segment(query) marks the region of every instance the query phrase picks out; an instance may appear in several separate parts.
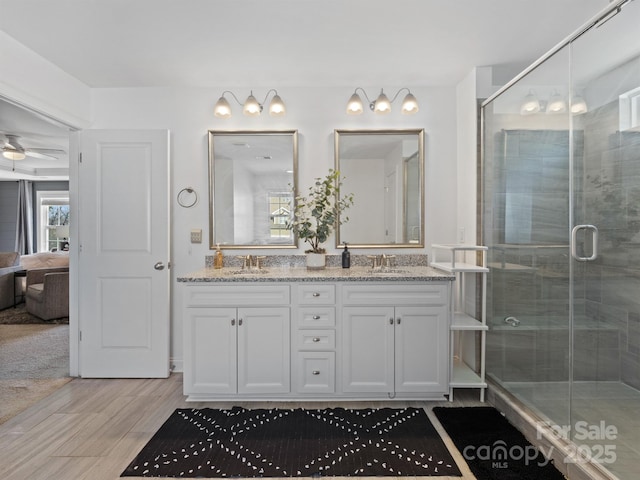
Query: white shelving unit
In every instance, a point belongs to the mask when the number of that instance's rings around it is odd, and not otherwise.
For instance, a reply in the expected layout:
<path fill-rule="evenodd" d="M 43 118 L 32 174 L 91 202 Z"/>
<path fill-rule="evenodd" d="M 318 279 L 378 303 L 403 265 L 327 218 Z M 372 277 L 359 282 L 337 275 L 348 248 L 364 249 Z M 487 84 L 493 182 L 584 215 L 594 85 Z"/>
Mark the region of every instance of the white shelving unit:
<path fill-rule="evenodd" d="M 480 388 L 480 401 L 484 402 L 485 390 L 487 386 L 485 379 L 485 364 L 486 332 L 488 328 L 486 321 L 486 294 L 487 274 L 489 270 L 486 257 L 488 248 L 484 246 L 443 244 L 432 245 L 431 266 L 447 272 L 455 274 L 457 287 L 451 301 L 452 318 L 450 327 L 451 357 L 449 392 L 449 400 L 453 402 L 453 392 L 455 388 Z M 465 274 L 481 274 L 482 284 L 481 308 L 477 315 L 467 313 L 465 291 Z M 477 365 L 476 340 L 479 334 L 480 340 L 479 365 Z M 475 308 L 475 295 L 473 303 Z"/>

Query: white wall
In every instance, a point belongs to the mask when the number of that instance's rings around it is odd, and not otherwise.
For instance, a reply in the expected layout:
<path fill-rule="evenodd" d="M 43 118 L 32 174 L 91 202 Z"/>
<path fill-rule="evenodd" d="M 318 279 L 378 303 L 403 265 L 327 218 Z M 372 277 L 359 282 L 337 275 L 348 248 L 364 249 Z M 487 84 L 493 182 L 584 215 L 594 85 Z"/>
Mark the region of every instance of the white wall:
<path fill-rule="evenodd" d="M 0 77 L 0 96 L 20 105 L 26 106 L 35 111 L 45 114 L 71 126 L 78 128 L 88 127 L 90 115 L 90 88 L 27 48 L 0 30 L 0 63 L 3 67 Z"/>
<path fill-rule="evenodd" d="M 207 242 L 193 245 L 188 242 L 191 228 L 199 228 L 208 233 L 207 130 L 272 130 L 297 129 L 299 133 L 299 181 L 301 189 L 305 189 L 315 177 L 324 176 L 333 164 L 333 129 L 381 129 L 424 128 L 426 133 L 425 163 L 426 177 L 425 235 L 427 248 L 418 251 L 428 254 L 431 243 L 450 243 L 455 240 L 456 220 L 456 88 L 411 88 L 420 103 L 420 112 L 412 116 L 401 115 L 397 104 L 389 115 L 377 116 L 370 112 L 354 117 L 345 115 L 346 103 L 352 92 L 353 86 L 342 88 L 277 88 L 287 107 L 286 117 L 274 118 L 265 114 L 256 118 L 243 117 L 239 106 L 234 106 L 233 116 L 226 120 L 213 117 L 213 106 L 223 90 L 233 90 L 241 99 L 250 93 L 229 85 L 213 88 L 195 88 L 93 89 L 92 128 L 130 129 L 143 128 L 165 128 L 171 130 L 172 228 L 172 276 L 176 287 L 175 278 L 204 266 L 204 256 L 210 254 Z M 182 356 L 182 345 L 179 289 L 175 287 L 173 297 L 172 356 L 179 369 Z M 176 194 L 187 186 L 193 187 L 201 198 L 196 206 L 186 209 L 176 205 Z M 284 253 L 291 254 L 291 250 L 257 250 L 241 252 L 267 254 Z M 256 86 L 252 88 L 257 97 L 262 97 L 269 88 Z M 337 253 L 332 239 L 324 245 L 330 253 Z M 379 85 L 365 90 L 375 92 Z M 305 247 L 301 244 L 297 253 L 302 253 Z M 384 85 L 388 91 L 395 90 L 390 86 Z M 395 253 L 409 253 L 405 250 Z"/>

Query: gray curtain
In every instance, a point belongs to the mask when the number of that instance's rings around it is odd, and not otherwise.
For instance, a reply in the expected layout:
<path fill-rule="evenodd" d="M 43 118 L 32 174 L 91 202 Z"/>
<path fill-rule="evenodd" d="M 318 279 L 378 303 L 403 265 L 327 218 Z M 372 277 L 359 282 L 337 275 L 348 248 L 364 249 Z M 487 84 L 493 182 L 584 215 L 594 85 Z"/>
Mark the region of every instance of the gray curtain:
<path fill-rule="evenodd" d="M 33 214 L 32 199 L 33 190 L 31 181 L 23 180 L 18 180 L 18 187 L 17 218 L 16 233 L 15 250 L 22 255 L 34 253 L 33 248 Z"/>

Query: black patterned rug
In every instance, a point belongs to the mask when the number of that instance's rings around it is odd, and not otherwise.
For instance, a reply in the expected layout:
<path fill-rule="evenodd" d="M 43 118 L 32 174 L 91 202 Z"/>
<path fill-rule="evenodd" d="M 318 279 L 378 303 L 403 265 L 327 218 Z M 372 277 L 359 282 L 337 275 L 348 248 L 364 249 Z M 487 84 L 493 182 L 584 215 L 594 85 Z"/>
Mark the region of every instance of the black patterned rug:
<path fill-rule="evenodd" d="M 565 478 L 545 456 L 534 446 L 526 440 L 525 436 L 512 425 L 494 407 L 436 407 L 432 410 L 466 461 L 471 471 L 478 480 L 564 480 Z"/>
<path fill-rule="evenodd" d="M 175 411 L 126 469 L 121 476 L 198 478 L 196 477 L 297 477 L 332 476 L 461 476 L 459 469 L 424 411 L 417 408 L 391 409 L 268 409 L 249 410 L 236 407 L 229 410 L 205 409 L 179 409 Z"/>

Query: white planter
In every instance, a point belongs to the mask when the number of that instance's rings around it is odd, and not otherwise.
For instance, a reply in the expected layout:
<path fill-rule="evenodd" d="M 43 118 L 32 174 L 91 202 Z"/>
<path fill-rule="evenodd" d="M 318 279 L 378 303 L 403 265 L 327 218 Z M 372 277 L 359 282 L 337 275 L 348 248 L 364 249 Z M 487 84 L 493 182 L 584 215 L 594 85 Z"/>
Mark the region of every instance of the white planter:
<path fill-rule="evenodd" d="M 314 270 L 324 269 L 326 264 L 326 254 L 322 253 L 306 253 L 307 265 L 307 269 Z"/>

